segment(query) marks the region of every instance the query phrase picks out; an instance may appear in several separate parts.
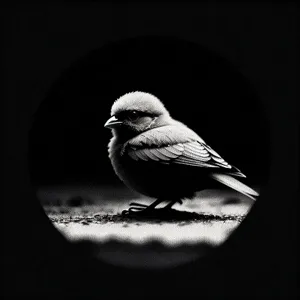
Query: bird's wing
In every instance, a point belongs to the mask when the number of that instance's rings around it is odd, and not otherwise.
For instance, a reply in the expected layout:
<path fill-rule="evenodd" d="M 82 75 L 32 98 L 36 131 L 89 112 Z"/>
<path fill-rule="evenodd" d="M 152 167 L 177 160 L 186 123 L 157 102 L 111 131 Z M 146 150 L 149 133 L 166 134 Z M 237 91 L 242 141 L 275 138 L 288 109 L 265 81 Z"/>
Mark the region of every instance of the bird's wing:
<path fill-rule="evenodd" d="M 166 164 L 176 164 L 197 167 L 201 167 L 225 170 L 226 168 L 226 173 L 236 176 L 245 177 L 238 169 L 230 165 L 216 152 L 209 146 L 194 132 L 186 127 L 170 126 L 165 126 L 147 131 L 127 142 L 124 148 L 124 154 L 129 156 L 132 160 L 141 161 L 156 162 Z"/>

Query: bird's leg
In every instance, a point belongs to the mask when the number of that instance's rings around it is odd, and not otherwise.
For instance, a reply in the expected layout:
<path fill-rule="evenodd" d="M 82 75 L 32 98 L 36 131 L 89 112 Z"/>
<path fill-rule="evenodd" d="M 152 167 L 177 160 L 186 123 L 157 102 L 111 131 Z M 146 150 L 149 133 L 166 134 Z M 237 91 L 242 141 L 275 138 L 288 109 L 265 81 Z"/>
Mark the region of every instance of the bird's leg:
<path fill-rule="evenodd" d="M 178 200 L 177 198 L 176 200 L 172 200 L 162 209 L 171 209 L 171 208 L 174 204 L 178 202 L 178 203 L 182 204 L 182 200 L 180 199 Z"/>
<path fill-rule="evenodd" d="M 147 213 L 147 212 L 152 210 L 159 204 L 163 201 L 162 199 L 158 198 L 157 200 L 152 203 L 153 204 L 147 205 L 143 204 L 134 202 L 130 203 L 130 207 L 131 206 L 128 210 L 125 210 L 121 213 L 124 215 L 140 213 Z"/>
<path fill-rule="evenodd" d="M 148 206 L 147 209 L 153 209 L 154 208 L 163 201 L 162 199 L 158 198 L 158 199 Z"/>

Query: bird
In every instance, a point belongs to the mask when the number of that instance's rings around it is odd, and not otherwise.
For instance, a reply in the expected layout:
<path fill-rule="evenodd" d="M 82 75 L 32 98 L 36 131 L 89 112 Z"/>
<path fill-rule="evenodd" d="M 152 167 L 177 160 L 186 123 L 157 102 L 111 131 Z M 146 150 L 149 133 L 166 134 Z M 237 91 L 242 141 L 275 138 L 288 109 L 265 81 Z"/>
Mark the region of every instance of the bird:
<path fill-rule="evenodd" d="M 253 189 L 240 181 L 247 177 L 238 168 L 228 163 L 195 132 L 186 125 L 178 120 L 172 118 L 162 101 L 152 94 L 140 91 L 126 93 L 114 101 L 111 108 L 110 117 L 103 126 L 112 131 L 112 136 L 108 144 L 108 155 L 114 171 L 121 181 L 129 188 L 141 194 L 156 200 L 149 205 L 132 202 L 128 210 L 124 210 L 122 214 L 143 214 L 153 212 L 160 203 L 168 202 L 164 209 L 169 209 L 176 203 L 182 204 L 184 199 L 192 199 L 196 192 L 217 186 L 221 186 L 232 189 L 246 196 L 255 201 L 259 194 Z"/>

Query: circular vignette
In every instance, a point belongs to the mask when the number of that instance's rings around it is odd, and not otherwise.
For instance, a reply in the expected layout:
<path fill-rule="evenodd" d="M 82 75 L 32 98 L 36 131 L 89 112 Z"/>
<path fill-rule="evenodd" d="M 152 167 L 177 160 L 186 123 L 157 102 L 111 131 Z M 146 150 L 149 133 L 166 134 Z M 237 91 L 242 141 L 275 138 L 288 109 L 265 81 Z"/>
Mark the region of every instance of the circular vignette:
<path fill-rule="evenodd" d="M 117 98 L 128 92 L 139 90 L 154 94 L 163 101 L 173 117 L 183 122 L 195 131 L 226 160 L 239 168 L 247 175 L 249 185 L 262 188 L 266 185 L 269 174 L 269 127 L 262 103 L 247 79 L 229 61 L 194 43 L 174 38 L 152 37 L 135 38 L 114 42 L 94 51 L 75 62 L 61 74 L 60 78 L 55 82 L 34 116 L 34 122 L 29 134 L 29 169 L 32 183 L 35 188 L 45 185 L 84 183 L 120 186 L 120 182 L 115 175 L 107 158 L 107 145 L 111 134 L 102 126 L 109 115 L 112 102 Z"/>

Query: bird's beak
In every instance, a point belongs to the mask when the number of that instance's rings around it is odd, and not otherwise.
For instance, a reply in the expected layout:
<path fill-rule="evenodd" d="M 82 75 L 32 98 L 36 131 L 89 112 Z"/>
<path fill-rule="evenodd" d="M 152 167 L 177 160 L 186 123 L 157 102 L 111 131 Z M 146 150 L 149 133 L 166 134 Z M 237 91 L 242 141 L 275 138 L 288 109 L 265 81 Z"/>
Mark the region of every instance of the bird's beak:
<path fill-rule="evenodd" d="M 111 118 L 107 120 L 107 121 L 104 125 L 105 128 L 114 128 L 122 124 L 122 122 L 118 120 L 115 116 L 112 116 Z"/>

